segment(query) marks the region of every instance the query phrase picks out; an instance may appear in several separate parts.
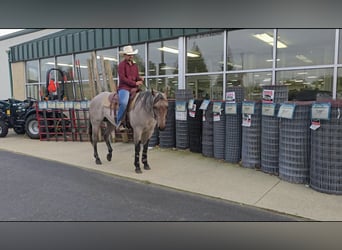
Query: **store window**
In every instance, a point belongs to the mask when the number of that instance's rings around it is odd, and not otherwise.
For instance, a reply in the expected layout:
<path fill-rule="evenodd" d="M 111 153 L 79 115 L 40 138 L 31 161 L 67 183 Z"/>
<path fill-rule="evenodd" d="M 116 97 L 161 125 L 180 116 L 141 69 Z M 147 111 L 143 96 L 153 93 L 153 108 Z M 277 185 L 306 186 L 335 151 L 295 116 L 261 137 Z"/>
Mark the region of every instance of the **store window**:
<path fill-rule="evenodd" d="M 273 58 L 273 29 L 243 29 L 239 30 L 228 31 L 227 42 L 227 71 L 239 70 L 260 69 L 268 68 L 272 68 Z"/>
<path fill-rule="evenodd" d="M 152 76 L 165 75 L 169 75 L 178 74 L 178 40 L 177 39 L 173 40 L 169 40 L 156 42 L 148 44 L 148 74 Z"/>
<path fill-rule="evenodd" d="M 26 82 L 29 83 L 38 83 L 39 79 L 38 61 L 39 60 L 35 60 L 33 61 L 27 61 L 26 64 Z"/>
<path fill-rule="evenodd" d="M 334 60 L 335 33 L 335 29 L 279 29 L 278 32 L 277 61 L 277 67 L 285 67 L 306 66 L 330 64 L 333 64 Z M 280 41 L 282 45 L 279 45 Z"/>
<path fill-rule="evenodd" d="M 139 73 L 141 76 L 145 76 L 145 57 L 146 53 L 145 50 L 145 46 L 144 44 L 141 44 L 137 45 L 132 45 L 133 49 L 138 49 L 138 54 L 134 55 L 134 60 L 136 64 L 137 64 L 139 69 Z M 120 54 L 120 61 L 124 60 L 124 58 L 123 54 Z M 120 51 L 122 51 L 123 47 L 120 47 Z"/>
<path fill-rule="evenodd" d="M 224 41 L 223 32 L 218 32 L 216 33 L 211 33 L 192 36 L 186 38 L 186 72 L 189 73 L 218 72 L 223 72 L 224 45 Z"/>
<path fill-rule="evenodd" d="M 241 73 L 237 73 L 227 74 L 227 78 L 226 91 L 229 91 L 229 87 L 238 86 L 243 86 L 244 88 L 244 99 L 247 100 L 261 100 L 262 98 L 262 87 L 268 85 L 272 85 L 272 72 L 257 72 Z"/>
<path fill-rule="evenodd" d="M 75 94 L 76 99 L 92 99 L 92 98 L 96 93 L 96 88 L 99 87 L 95 85 L 95 81 L 91 82 L 89 80 L 89 74 L 88 61 L 92 62 L 91 61 L 92 57 L 90 52 L 85 52 L 87 53 L 83 53 L 77 54 L 75 56 L 75 61 L 79 62 L 79 67 L 75 67 L 75 77 L 77 84 Z"/>
<path fill-rule="evenodd" d="M 333 97 L 332 96 L 333 70 L 334 69 L 305 69 L 301 70 L 280 71 L 276 73 L 276 82 L 280 84 L 288 86 L 289 96 L 289 100 L 316 100 L 316 97 L 329 98 Z"/>
<path fill-rule="evenodd" d="M 338 68 L 337 84 L 337 93 L 336 98 L 338 99 L 342 99 L 342 68 Z"/>
<path fill-rule="evenodd" d="M 219 74 L 215 74 L 211 75 L 207 75 L 191 76 L 186 77 L 187 89 L 191 89 L 193 93 L 194 98 L 197 99 L 201 99 L 222 100 L 223 96 L 223 75 Z"/>
<path fill-rule="evenodd" d="M 113 78 L 117 78 L 118 77 L 117 72 L 119 60 L 118 55 L 118 50 L 116 47 L 115 49 L 101 50 L 100 50 L 96 52 L 97 64 L 100 71 L 100 72 L 104 71 L 102 69 L 103 66 L 106 67 L 105 65 L 102 65 L 101 58 L 103 58 L 103 60 L 104 64 L 108 63 L 110 65 L 111 71 Z"/>
<path fill-rule="evenodd" d="M 33 60 L 35 61 L 27 61 L 26 64 L 26 83 L 25 87 L 26 93 L 26 97 L 30 97 L 34 98 L 39 99 L 39 83 L 38 85 L 39 79 L 39 69 L 38 60 Z"/>
<path fill-rule="evenodd" d="M 40 64 L 39 62 L 40 70 L 40 77 L 39 90 L 41 98 L 41 99 L 45 97 L 47 93 L 46 94 L 46 89 L 47 73 L 49 69 L 54 68 L 55 68 L 55 60 L 52 56 L 51 58 L 48 58 L 40 59 Z"/>
<path fill-rule="evenodd" d="M 60 56 L 56 58 L 57 65 L 57 69 L 58 69 L 62 72 L 63 72 L 63 77 L 62 75 L 60 72 L 55 70 L 51 71 L 52 77 L 54 74 L 54 77 L 58 83 L 62 83 L 62 80 L 64 80 L 64 96 L 69 100 L 71 100 L 76 99 L 75 94 L 75 84 L 73 84 L 74 80 L 73 66 L 73 62 L 72 55 L 68 55 L 66 56 Z M 62 78 L 64 77 L 65 79 Z"/>
<path fill-rule="evenodd" d="M 175 99 L 175 93 L 178 88 L 178 77 L 161 77 L 157 78 L 152 78 L 148 79 L 148 83 L 149 89 L 154 89 L 165 93 L 166 92 L 168 100 L 169 99 Z"/>

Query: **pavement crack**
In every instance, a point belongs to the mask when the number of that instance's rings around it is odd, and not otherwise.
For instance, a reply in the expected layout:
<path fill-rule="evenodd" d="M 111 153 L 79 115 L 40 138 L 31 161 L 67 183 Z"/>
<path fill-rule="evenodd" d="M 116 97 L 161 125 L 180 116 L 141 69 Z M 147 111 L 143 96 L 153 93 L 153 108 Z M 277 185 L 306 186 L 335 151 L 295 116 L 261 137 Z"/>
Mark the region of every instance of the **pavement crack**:
<path fill-rule="evenodd" d="M 275 188 L 280 182 L 280 180 L 278 180 L 275 184 L 262 195 L 254 204 L 255 205 L 259 203 L 273 188 L 274 190 L 274 186 Z"/>

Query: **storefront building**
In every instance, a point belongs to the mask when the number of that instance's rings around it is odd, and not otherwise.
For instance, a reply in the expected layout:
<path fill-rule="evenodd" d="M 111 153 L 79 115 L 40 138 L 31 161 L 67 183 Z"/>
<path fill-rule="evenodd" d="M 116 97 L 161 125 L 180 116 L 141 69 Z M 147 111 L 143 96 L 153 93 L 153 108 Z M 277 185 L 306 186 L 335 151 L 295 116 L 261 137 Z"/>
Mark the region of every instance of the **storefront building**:
<path fill-rule="evenodd" d="M 9 59 L 11 66 L 13 96 L 18 99 L 24 99 L 30 97 L 41 99 L 46 87 L 46 73 L 51 68 L 58 68 L 65 72 L 67 77 L 67 84 L 76 78 L 75 62 L 80 61 L 81 74 L 84 94 L 87 99 L 91 99 L 92 95 L 89 89 L 89 75 L 88 64 L 93 55 L 98 59 L 102 56 L 104 60 L 110 62 L 114 83 L 118 82 L 117 68 L 119 61 L 123 59 L 119 53 L 123 46 L 130 44 L 140 52 L 134 57 L 139 66 L 141 75 L 145 77 L 145 85 L 149 88 L 168 91 L 169 98 L 175 98 L 175 89 L 190 89 L 196 99 L 224 100 L 227 89 L 231 86 L 243 86 L 245 90 L 245 100 L 260 100 L 262 86 L 279 84 L 288 86 L 289 94 L 289 99 L 296 99 L 297 94 L 304 90 L 310 90 L 330 98 L 337 99 L 342 98 L 342 48 L 341 33 L 339 29 L 145 29 L 120 29 L 68 29 L 34 40 L 17 45 L 10 48 Z M 101 73 L 101 64 L 98 60 L 98 66 Z"/>

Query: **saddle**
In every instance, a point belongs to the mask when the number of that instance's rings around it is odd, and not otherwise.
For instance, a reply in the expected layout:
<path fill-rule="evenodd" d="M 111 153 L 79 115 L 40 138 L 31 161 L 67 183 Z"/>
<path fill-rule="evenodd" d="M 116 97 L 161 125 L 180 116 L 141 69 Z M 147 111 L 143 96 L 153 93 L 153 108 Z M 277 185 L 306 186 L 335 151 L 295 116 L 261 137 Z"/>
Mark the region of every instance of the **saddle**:
<path fill-rule="evenodd" d="M 108 98 L 105 99 L 103 103 L 104 106 L 110 108 L 111 115 L 115 112 L 117 111 L 119 104 L 119 99 L 118 94 L 117 92 L 113 92 L 109 94 Z M 140 91 L 140 89 L 138 88 L 134 88 L 130 90 L 130 95 L 127 107 L 129 107 L 126 109 L 131 110 L 134 105 L 136 98 L 138 95 Z M 126 115 L 127 114 L 127 110 L 126 111 L 123 120 L 125 121 L 126 119 L 127 123 L 129 123 L 128 118 Z"/>

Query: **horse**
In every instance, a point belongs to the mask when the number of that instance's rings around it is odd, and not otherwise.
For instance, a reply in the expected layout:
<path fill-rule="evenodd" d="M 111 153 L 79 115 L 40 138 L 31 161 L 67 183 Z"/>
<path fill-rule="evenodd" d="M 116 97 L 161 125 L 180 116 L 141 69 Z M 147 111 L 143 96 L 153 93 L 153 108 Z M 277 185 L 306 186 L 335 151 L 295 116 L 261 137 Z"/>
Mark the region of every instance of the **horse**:
<path fill-rule="evenodd" d="M 130 103 L 126 111 L 128 116 L 130 125 L 133 130 L 133 139 L 135 152 L 134 163 L 136 173 L 142 173 L 140 166 L 140 158 L 141 144 L 143 148 L 141 160 L 146 171 L 151 169 L 147 159 L 147 154 L 149 141 L 157 125 L 159 130 L 164 130 L 166 126 L 166 118 L 168 110 L 168 102 L 166 94 L 152 89 L 151 91 L 147 90 L 139 91 L 134 99 Z M 107 160 L 111 162 L 113 149 L 111 148 L 110 136 L 115 128 L 116 115 L 116 111 L 118 107 L 118 98 L 116 93 L 108 92 L 101 92 L 90 101 L 89 108 L 89 131 L 90 141 L 93 147 L 95 161 L 98 165 L 102 164 L 97 151 L 98 134 L 102 123 L 105 122 L 106 126 L 103 137 L 108 149 Z"/>

